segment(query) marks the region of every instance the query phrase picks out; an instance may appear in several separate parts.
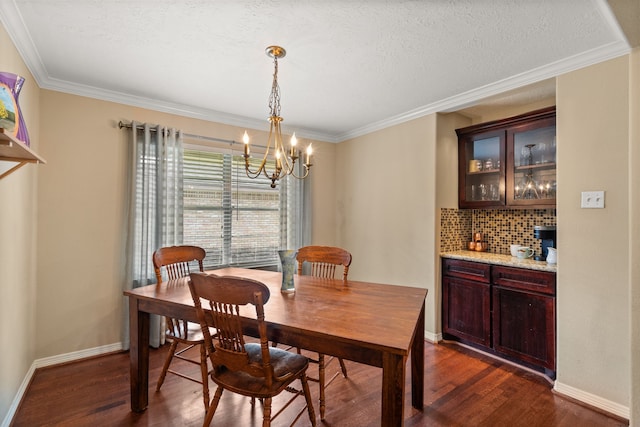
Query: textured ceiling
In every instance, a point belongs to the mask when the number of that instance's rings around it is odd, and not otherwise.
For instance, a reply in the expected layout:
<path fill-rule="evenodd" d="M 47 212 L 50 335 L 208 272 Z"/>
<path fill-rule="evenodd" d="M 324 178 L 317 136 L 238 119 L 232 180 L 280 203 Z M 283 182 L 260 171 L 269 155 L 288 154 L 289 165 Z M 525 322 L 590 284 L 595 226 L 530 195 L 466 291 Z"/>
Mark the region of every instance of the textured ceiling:
<path fill-rule="evenodd" d="M 267 103 L 273 70 L 272 60 L 263 53 L 267 46 L 277 44 L 287 49 L 287 56 L 278 63 L 285 131 L 322 140 L 338 141 L 436 111 L 451 111 L 478 103 L 482 99 L 547 79 L 562 73 L 627 53 L 630 48 L 605 0 L 435 0 L 431 1 L 373 0 L 241 0 L 235 1 L 185 0 L 1 0 L 0 19 L 41 87 L 251 128 L 266 129 Z"/>

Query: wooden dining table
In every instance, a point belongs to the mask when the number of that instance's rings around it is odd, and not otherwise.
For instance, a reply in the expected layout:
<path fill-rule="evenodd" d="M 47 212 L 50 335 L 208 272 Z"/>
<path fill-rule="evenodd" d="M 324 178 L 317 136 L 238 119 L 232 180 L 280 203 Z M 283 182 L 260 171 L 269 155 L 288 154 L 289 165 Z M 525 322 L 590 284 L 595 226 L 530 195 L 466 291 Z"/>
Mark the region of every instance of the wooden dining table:
<path fill-rule="evenodd" d="M 280 292 L 282 273 L 240 268 L 225 268 L 206 272 L 211 274 L 249 278 L 263 282 L 269 287 L 271 296 L 264 308 L 269 340 L 382 368 L 381 426 L 403 426 L 406 360 L 411 359 L 411 401 L 414 408 L 423 410 L 424 384 L 424 330 L 426 289 L 349 280 L 318 278 L 310 276 L 294 276 L 295 292 Z M 198 321 L 188 286 L 188 277 L 124 291 L 129 300 L 130 334 L 130 362 L 131 410 L 137 412 L 145 410 L 148 404 L 149 337 L 149 314 L 167 315 L 195 322 Z M 247 312 L 246 335 L 257 336 L 257 330 L 252 327 L 255 313 Z"/>

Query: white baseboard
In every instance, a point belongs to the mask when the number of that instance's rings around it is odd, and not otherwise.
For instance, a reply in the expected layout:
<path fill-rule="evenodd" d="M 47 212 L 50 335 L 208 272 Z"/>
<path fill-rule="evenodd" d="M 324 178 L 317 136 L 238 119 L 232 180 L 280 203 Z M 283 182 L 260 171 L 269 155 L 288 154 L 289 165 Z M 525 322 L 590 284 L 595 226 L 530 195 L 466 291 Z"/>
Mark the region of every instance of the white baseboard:
<path fill-rule="evenodd" d="M 566 396 L 584 403 L 612 414 L 628 420 L 630 419 L 630 408 L 608 400 L 601 397 L 556 381 L 553 390 L 559 394 Z"/>
<path fill-rule="evenodd" d="M 442 333 L 433 333 L 425 330 L 424 335 L 425 340 L 426 340 L 432 343 L 436 343 L 442 340 Z"/>
<path fill-rule="evenodd" d="M 91 357 L 117 351 L 123 350 L 123 343 L 114 343 L 107 345 L 73 352 L 35 360 L 33 363 L 36 368 L 50 366 Z"/>
<path fill-rule="evenodd" d="M 107 345 L 54 356 L 41 359 L 36 359 L 31 365 L 21 384 L 3 421 L 0 427 L 9 427 L 17 409 L 36 369 L 82 359 L 122 350 L 124 348 L 122 343 L 115 343 Z"/>
<path fill-rule="evenodd" d="M 35 371 L 35 365 L 32 363 L 19 388 L 9 408 L 1 425 L 1 427 L 9 427 L 10 424 L 21 400 L 28 386 Z"/>

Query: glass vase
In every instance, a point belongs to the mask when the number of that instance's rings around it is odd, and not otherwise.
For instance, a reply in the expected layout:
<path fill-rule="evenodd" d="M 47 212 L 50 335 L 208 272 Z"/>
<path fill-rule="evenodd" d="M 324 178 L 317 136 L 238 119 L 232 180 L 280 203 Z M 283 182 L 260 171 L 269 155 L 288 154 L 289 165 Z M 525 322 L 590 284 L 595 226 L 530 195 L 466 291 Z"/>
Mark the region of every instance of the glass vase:
<path fill-rule="evenodd" d="M 278 252 L 281 264 L 282 277 L 281 292 L 295 292 L 294 283 L 294 276 L 296 269 L 296 260 L 297 250 L 279 250 Z"/>

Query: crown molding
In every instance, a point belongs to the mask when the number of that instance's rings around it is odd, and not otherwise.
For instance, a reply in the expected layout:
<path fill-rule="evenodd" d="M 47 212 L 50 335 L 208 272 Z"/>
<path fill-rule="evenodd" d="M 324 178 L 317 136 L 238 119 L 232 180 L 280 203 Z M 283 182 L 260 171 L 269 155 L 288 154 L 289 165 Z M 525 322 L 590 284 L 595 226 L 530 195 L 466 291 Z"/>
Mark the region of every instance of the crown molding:
<path fill-rule="evenodd" d="M 463 93 L 342 133 L 329 133 L 303 128 L 296 128 L 296 132 L 300 137 L 327 142 L 337 143 L 439 112 L 450 112 L 471 106 L 488 97 L 534 83 L 630 53 L 631 49 L 606 2 L 599 0 L 595 0 L 608 23 L 621 35 L 618 41 L 591 50 Z M 51 78 L 46 69 L 25 26 L 14 0 L 2 0 L 0 4 L 0 19 L 17 49 L 40 88 L 48 89 L 167 113 L 240 127 L 258 130 L 265 129 L 264 121 L 202 108 L 141 97 Z"/>
<path fill-rule="evenodd" d="M 506 79 L 459 94 L 374 123 L 337 135 L 338 142 L 340 142 L 377 131 L 428 115 L 440 112 L 451 112 L 471 106 L 488 97 L 554 77 L 630 53 L 631 49 L 626 41 L 617 41 L 583 53 L 569 57 Z"/>
<path fill-rule="evenodd" d="M 155 99 L 137 96 L 120 92 L 106 90 L 92 86 L 84 85 L 46 77 L 40 86 L 42 88 L 121 104 L 187 117 L 250 129 L 261 130 L 266 130 L 266 120 L 259 120 L 209 109 L 196 107 L 184 104 L 168 102 Z M 334 136 L 318 132 L 302 129 L 296 129 L 297 135 L 304 138 L 330 142 L 337 142 Z"/>
<path fill-rule="evenodd" d="M 35 46 L 27 30 L 21 15 L 14 1 L 15 0 L 2 0 L 0 3 L 0 20 L 21 57 L 34 78 L 38 86 L 42 87 L 42 83 L 48 74 Z"/>
<path fill-rule="evenodd" d="M 630 53 L 631 49 L 625 41 L 618 41 L 520 74 L 497 82 L 462 93 L 356 129 L 340 134 L 325 133 L 302 128 L 296 128 L 296 133 L 303 138 L 327 142 L 336 143 L 364 135 L 438 112 L 450 112 L 471 106 L 488 97 L 534 83 Z M 43 88 L 157 111 L 245 128 L 260 130 L 265 128 L 265 121 L 187 105 L 156 100 L 69 82 L 42 76 L 38 85 Z"/>

